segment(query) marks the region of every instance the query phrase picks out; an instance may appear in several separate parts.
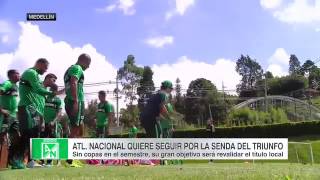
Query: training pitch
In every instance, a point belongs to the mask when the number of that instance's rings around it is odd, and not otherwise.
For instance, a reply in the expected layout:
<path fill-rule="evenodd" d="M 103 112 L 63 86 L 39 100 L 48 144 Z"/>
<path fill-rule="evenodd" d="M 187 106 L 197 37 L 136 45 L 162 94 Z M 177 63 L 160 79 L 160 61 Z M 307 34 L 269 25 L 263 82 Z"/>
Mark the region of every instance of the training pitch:
<path fill-rule="evenodd" d="M 0 180 L 6 180 L 17 179 L 21 180 L 26 179 L 43 179 L 47 180 L 54 179 L 54 180 L 61 179 L 69 180 L 73 179 L 82 180 L 97 179 L 95 180 L 109 179 L 124 179 L 129 180 L 137 179 L 141 180 L 154 179 L 162 179 L 166 180 L 171 179 L 232 179 L 279 179 L 287 180 L 300 179 L 306 179 L 310 180 L 315 179 L 320 179 L 320 165 L 301 164 L 295 163 L 292 164 L 286 163 L 213 163 L 209 164 L 205 163 L 193 164 L 159 166 L 107 166 L 90 166 L 88 165 L 82 168 L 71 168 L 61 167 L 43 168 L 19 170 L 8 170 L 0 171 Z"/>

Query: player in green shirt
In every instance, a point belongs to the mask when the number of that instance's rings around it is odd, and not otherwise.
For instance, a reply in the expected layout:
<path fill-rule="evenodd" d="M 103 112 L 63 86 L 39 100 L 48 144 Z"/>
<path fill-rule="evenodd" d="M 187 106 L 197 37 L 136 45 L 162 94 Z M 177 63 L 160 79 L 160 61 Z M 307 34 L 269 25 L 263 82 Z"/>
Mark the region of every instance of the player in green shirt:
<path fill-rule="evenodd" d="M 114 111 L 113 105 L 106 100 L 106 92 L 104 91 L 99 91 L 99 95 L 98 93 L 99 99 L 100 102 L 99 102 L 96 114 L 96 136 L 100 138 L 104 138 L 106 134 L 106 131 L 108 135 L 110 123 L 112 123 L 113 119 L 112 120 Z"/>
<path fill-rule="evenodd" d="M 49 87 L 52 89 L 50 90 L 58 93 L 56 94 L 63 94 L 65 91 L 65 89 L 59 90 L 58 92 L 58 88 L 56 84 L 57 77 L 55 74 L 49 73 L 51 74 L 47 74 L 45 78 L 43 84 L 45 88 Z M 56 121 L 55 126 L 56 127 L 53 127 L 52 133 L 53 137 L 57 138 L 61 138 L 63 136 L 63 132 L 64 130 L 67 135 L 69 131 L 68 122 L 66 121 Z M 53 103 L 57 105 L 58 104 L 59 104 L 60 108 L 62 108 L 62 104 L 63 104 L 60 98 L 56 96 L 54 96 L 53 99 Z M 45 124 L 47 121 L 45 120 L 49 118 L 48 117 L 46 114 L 48 114 L 48 108 L 45 107 L 45 116 L 44 114 Z M 58 115 L 56 115 L 57 118 L 60 117 L 61 112 L 59 112 Z M 51 97 L 47 97 L 46 100 L 46 105 L 47 103 L 47 99 Z M 60 103 L 56 103 L 58 102 L 56 101 L 60 101 Z M 53 115 L 55 113 L 52 113 L 52 117 Z M 47 125 L 46 126 L 47 128 Z"/>
<path fill-rule="evenodd" d="M 18 105 L 18 112 L 19 126 L 21 134 L 20 145 L 21 145 L 18 151 L 19 157 L 23 158 L 25 153 L 29 151 L 30 138 L 36 138 L 40 136 L 40 132 L 44 130 L 44 123 L 43 118 L 45 103 L 45 96 L 51 95 L 55 94 L 45 89 L 41 81 L 40 80 L 39 75 L 43 75 L 48 69 L 49 63 L 46 59 L 40 57 L 36 62 L 34 67 L 26 70 L 22 75 L 20 80 L 19 91 L 20 101 Z M 31 154 L 27 153 L 28 158 L 28 162 L 27 167 L 32 168 L 39 165 L 29 158 Z"/>
<path fill-rule="evenodd" d="M 10 140 L 8 156 L 9 163 L 13 169 L 18 169 L 23 168 L 24 164 L 16 158 L 14 150 L 18 148 L 19 144 L 18 139 L 19 141 L 19 124 L 16 118 L 18 99 L 17 101 L 18 95 L 18 88 L 17 83 L 20 79 L 20 73 L 16 70 L 10 70 L 6 73 L 9 79 L 1 84 L 0 85 L 0 137 L 3 142 L 8 142 L 7 136 Z M 7 157 L 2 157 L 5 158 Z"/>
<path fill-rule="evenodd" d="M 81 129 L 83 128 L 84 112 L 84 93 L 83 89 L 84 79 L 84 71 L 89 68 L 91 61 L 90 55 L 85 54 L 81 54 L 78 58 L 77 63 L 68 68 L 64 76 L 64 80 L 66 95 L 64 102 L 65 102 L 65 109 L 69 119 L 70 133 L 69 138 L 78 138 L 82 137 Z M 73 163 L 72 159 L 67 161 L 72 167 L 82 167 L 80 161 L 74 161 L 77 163 Z"/>
<path fill-rule="evenodd" d="M 171 135 L 173 128 L 173 122 L 171 118 L 172 117 L 166 118 L 164 118 L 160 120 L 161 130 L 163 139 L 164 138 L 170 138 L 171 136 Z M 170 117 L 174 112 L 174 110 L 172 105 L 169 100 L 168 100 L 165 106 L 166 106 L 167 111 L 168 111 Z"/>
<path fill-rule="evenodd" d="M 54 95 L 50 95 L 46 97 L 45 101 L 44 116 L 45 126 L 45 130 L 42 134 L 43 139 L 44 138 L 52 138 L 56 137 L 56 131 L 55 133 L 56 128 L 56 124 L 59 123 L 58 120 L 61 114 L 62 106 L 62 102 L 60 98 Z M 43 83 L 45 87 L 49 86 L 51 91 L 54 92 L 58 92 L 58 87 L 55 83 L 57 78 L 54 74 L 48 74 L 45 78 L 44 83 Z"/>
<path fill-rule="evenodd" d="M 58 127 L 60 123 L 59 122 L 59 118 L 61 114 L 62 106 L 62 102 L 60 98 L 56 96 L 47 96 L 45 100 L 44 118 L 45 124 L 45 128 L 44 132 L 41 132 L 41 137 L 44 138 L 59 138 L 58 135 L 61 132 L 58 132 Z M 50 90 L 53 92 L 57 92 L 58 90 L 58 86 L 54 84 L 55 85 L 51 85 Z M 47 160 L 47 162 L 46 166 L 51 166 L 52 160 Z M 42 160 L 42 164 L 44 165 L 44 160 Z"/>
<path fill-rule="evenodd" d="M 9 80 L 5 81 L 4 83 L 0 84 L 0 95 L 1 93 L 0 100 L 0 107 L 3 109 L 7 110 L 9 114 L 8 115 L 16 118 L 18 99 L 17 101 L 18 93 L 18 88 L 17 83 L 20 79 L 20 75 L 18 71 L 16 70 L 9 70 L 7 74 L 8 74 L 8 76 Z"/>
<path fill-rule="evenodd" d="M 45 128 L 46 126 L 44 133 L 45 131 L 45 137 L 52 138 L 56 137 L 57 136 L 57 132 L 55 132 L 56 128 L 56 124 L 59 123 L 59 119 L 58 118 L 60 117 L 62 108 L 62 102 L 60 98 L 56 96 L 48 96 L 46 99 L 45 111 L 44 112 Z M 58 87 L 56 86 L 52 86 L 50 90 L 54 92 L 58 90 Z"/>
<path fill-rule="evenodd" d="M 128 134 L 129 136 L 129 138 L 137 138 L 138 133 L 138 129 L 132 121 L 131 126 L 131 127 Z"/>

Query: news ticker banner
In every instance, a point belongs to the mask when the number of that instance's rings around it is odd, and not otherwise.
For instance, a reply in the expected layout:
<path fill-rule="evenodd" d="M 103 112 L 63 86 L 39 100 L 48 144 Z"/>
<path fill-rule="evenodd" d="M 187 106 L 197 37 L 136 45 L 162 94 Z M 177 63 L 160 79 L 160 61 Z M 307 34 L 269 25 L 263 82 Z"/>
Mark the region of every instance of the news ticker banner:
<path fill-rule="evenodd" d="M 238 159 L 283 160 L 288 159 L 288 139 L 284 138 L 231 138 L 164 138 L 160 139 L 156 138 L 73 138 L 68 139 L 64 138 L 32 138 L 30 145 L 31 155 L 32 159 L 199 159 L 234 160 Z"/>

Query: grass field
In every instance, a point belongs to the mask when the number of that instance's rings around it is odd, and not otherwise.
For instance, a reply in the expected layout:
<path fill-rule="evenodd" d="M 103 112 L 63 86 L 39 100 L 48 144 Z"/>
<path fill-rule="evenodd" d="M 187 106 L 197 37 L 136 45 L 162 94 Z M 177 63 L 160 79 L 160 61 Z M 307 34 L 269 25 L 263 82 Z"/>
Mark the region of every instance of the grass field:
<path fill-rule="evenodd" d="M 243 180 L 252 179 L 280 179 L 285 180 L 302 179 L 306 179 L 310 180 L 315 179 L 320 179 L 320 165 L 307 165 L 297 164 L 279 163 L 275 164 L 269 163 L 261 163 L 257 164 L 247 163 L 231 163 L 233 164 L 225 163 L 210 164 L 194 164 L 163 166 L 145 167 L 147 166 L 125 167 L 124 166 L 118 167 L 102 167 L 88 166 L 81 168 L 60 168 L 56 167 L 52 168 L 30 169 L 22 170 L 8 170 L 0 172 L 0 180 L 12 180 L 17 179 L 21 180 L 26 179 L 43 179 L 47 180 L 54 179 L 74 179 L 85 180 L 94 179 L 98 180 L 107 179 L 131 179 L 129 180 L 137 179 L 141 180 L 154 179 L 163 179 L 167 180 L 176 179 L 230 179 L 245 179 Z"/>

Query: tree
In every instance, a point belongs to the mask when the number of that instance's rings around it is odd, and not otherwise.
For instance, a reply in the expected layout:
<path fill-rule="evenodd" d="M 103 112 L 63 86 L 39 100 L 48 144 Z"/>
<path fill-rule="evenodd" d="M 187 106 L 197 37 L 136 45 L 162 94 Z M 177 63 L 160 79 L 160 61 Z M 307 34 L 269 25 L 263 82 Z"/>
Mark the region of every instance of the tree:
<path fill-rule="evenodd" d="M 237 90 L 240 95 L 247 95 L 251 96 L 250 94 L 255 95 L 250 91 L 254 91 L 254 87 L 257 81 L 262 79 L 263 73 L 263 71 L 259 63 L 247 56 L 240 55 L 242 56 L 237 60 L 236 67 L 236 71 L 242 76 L 241 83 L 237 85 Z M 247 93 L 248 89 L 250 92 Z"/>
<path fill-rule="evenodd" d="M 139 95 L 138 106 L 140 111 L 142 111 L 143 108 L 147 98 L 149 98 L 152 93 L 155 89 L 153 79 L 153 73 L 152 69 L 148 66 L 145 66 L 143 72 L 142 78 L 140 81 L 140 85 L 137 89 L 137 94 Z"/>
<path fill-rule="evenodd" d="M 209 80 L 202 78 L 200 78 L 195 80 L 190 83 L 187 91 L 186 104 L 186 121 L 190 123 L 199 124 L 199 121 L 201 121 L 203 125 L 210 116 L 209 109 L 209 105 L 214 105 L 214 106 L 211 110 L 212 115 L 215 120 L 221 120 L 222 114 L 224 113 L 222 104 L 221 99 L 218 98 L 218 94 L 216 86 L 209 81 Z"/>
<path fill-rule="evenodd" d="M 314 63 L 314 62 L 310 60 L 306 60 L 304 64 L 302 65 L 300 70 L 300 74 L 304 76 L 309 76 L 311 72 L 315 70 L 317 67 Z"/>
<path fill-rule="evenodd" d="M 301 96 L 301 92 L 297 91 L 298 90 L 303 89 L 307 87 L 307 81 L 308 81 L 305 77 L 300 75 L 295 75 L 297 76 L 288 76 L 277 78 L 271 79 L 268 81 L 268 85 L 269 91 L 268 89 L 268 94 L 273 95 L 287 95 L 297 97 Z"/>
<path fill-rule="evenodd" d="M 271 79 L 274 78 L 273 74 L 269 71 L 268 70 L 265 74 L 265 75 L 267 79 Z"/>
<path fill-rule="evenodd" d="M 124 65 L 118 70 L 117 75 L 118 80 L 120 80 L 123 87 L 123 89 L 121 89 L 125 92 L 126 98 L 126 100 L 129 100 L 129 105 L 132 105 L 135 100 L 137 99 L 137 95 L 136 92 L 143 74 L 143 68 L 139 67 L 135 65 L 135 59 L 133 55 L 128 55 L 126 61 L 124 61 Z"/>
<path fill-rule="evenodd" d="M 119 119 L 121 123 L 122 124 L 126 127 L 130 127 L 130 124 L 133 123 L 136 125 L 138 125 L 139 111 L 138 107 L 136 106 L 138 105 L 132 105 L 130 109 L 127 108 L 127 109 L 122 108 L 120 111 L 120 115 Z"/>
<path fill-rule="evenodd" d="M 176 82 L 175 89 L 176 94 L 175 97 L 175 105 L 174 103 L 177 112 L 182 113 L 180 114 L 184 114 L 184 99 L 181 93 L 181 84 L 180 84 L 181 82 L 179 78 L 177 78 L 175 82 Z"/>
<path fill-rule="evenodd" d="M 148 66 L 145 66 L 143 72 L 142 79 L 140 81 L 140 87 L 137 88 L 137 94 L 141 97 L 147 96 L 152 94 L 152 93 L 155 89 L 153 79 L 153 73 L 152 69 Z"/>
<path fill-rule="evenodd" d="M 293 54 L 290 56 L 289 65 L 289 74 L 292 75 L 298 75 L 300 71 L 301 67 L 300 66 L 300 62 L 297 57 Z"/>
<path fill-rule="evenodd" d="M 97 100 L 91 100 L 88 104 L 87 108 L 85 110 L 84 114 L 85 118 L 84 119 L 84 123 L 88 125 L 88 127 L 92 128 L 96 128 L 95 127 L 94 119 L 96 118 L 97 107 L 98 103 Z"/>
<path fill-rule="evenodd" d="M 93 137 L 95 136 L 95 132 L 96 126 L 94 119 L 96 118 L 97 107 L 98 103 L 97 100 L 91 100 L 88 104 L 88 105 L 85 109 L 84 113 L 85 119 L 84 117 L 85 130 L 84 135 L 85 133 L 85 137 Z M 66 117 L 67 119 L 65 120 L 68 120 L 68 118 Z"/>
<path fill-rule="evenodd" d="M 137 94 L 137 89 L 139 85 L 143 75 L 143 68 L 139 67 L 135 65 L 135 57 L 132 55 L 128 55 L 126 61 L 124 61 L 124 65 L 118 70 L 117 75 L 117 79 L 121 81 L 121 84 L 123 88 L 122 90 L 124 91 L 125 95 L 126 101 L 129 100 L 129 102 L 127 105 L 128 111 L 131 112 L 131 117 L 134 117 L 134 109 L 133 102 L 138 99 Z"/>
<path fill-rule="evenodd" d="M 318 90 L 320 87 L 320 69 L 316 67 L 317 68 L 312 69 L 312 70 L 309 75 L 308 79 L 309 83 L 309 86 L 310 88 Z"/>
<path fill-rule="evenodd" d="M 267 95 L 265 94 L 265 90 L 267 90 L 268 92 L 269 86 L 268 82 L 274 78 L 273 75 L 270 71 L 268 71 L 265 73 L 265 77 L 262 79 L 257 81 L 255 87 L 255 91 L 252 92 L 254 92 L 256 97 L 259 97 Z M 242 96 L 240 97 L 244 97 L 246 96 Z"/>

